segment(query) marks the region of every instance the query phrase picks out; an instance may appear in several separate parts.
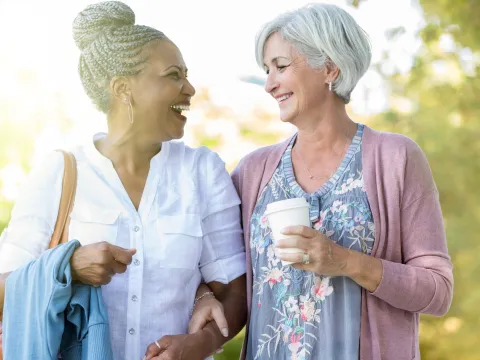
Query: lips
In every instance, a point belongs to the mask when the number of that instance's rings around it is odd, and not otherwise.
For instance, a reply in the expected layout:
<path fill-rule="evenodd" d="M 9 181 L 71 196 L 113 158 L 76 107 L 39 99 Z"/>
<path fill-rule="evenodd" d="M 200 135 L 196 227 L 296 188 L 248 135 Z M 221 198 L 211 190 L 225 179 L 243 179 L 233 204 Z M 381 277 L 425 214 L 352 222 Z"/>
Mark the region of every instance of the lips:
<path fill-rule="evenodd" d="M 179 112 L 172 109 L 172 112 L 175 117 L 183 123 L 185 123 L 187 119 L 187 117 L 183 115 Z"/>

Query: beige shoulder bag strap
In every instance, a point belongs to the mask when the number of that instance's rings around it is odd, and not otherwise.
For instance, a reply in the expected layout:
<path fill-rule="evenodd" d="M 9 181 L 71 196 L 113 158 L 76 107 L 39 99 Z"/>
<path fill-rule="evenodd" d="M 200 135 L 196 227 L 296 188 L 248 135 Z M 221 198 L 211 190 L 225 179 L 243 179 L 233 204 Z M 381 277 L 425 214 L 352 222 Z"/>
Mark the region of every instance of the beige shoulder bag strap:
<path fill-rule="evenodd" d="M 68 232 L 69 216 L 73 207 L 75 197 L 77 182 L 77 173 L 76 160 L 73 154 L 62 150 L 58 150 L 64 155 L 64 170 L 61 196 L 57 220 L 54 229 L 49 248 L 53 248 L 59 244 L 64 243 L 68 241 Z M 0 324 L 0 360 L 3 358 L 2 349 L 2 328 Z"/>
<path fill-rule="evenodd" d="M 70 219 L 69 217 L 73 208 L 77 184 L 77 169 L 75 156 L 72 153 L 61 150 L 57 150 L 63 154 L 64 158 L 64 170 L 61 196 L 57 220 L 54 229 L 49 248 L 53 248 L 58 245 L 68 241 L 68 227 Z"/>

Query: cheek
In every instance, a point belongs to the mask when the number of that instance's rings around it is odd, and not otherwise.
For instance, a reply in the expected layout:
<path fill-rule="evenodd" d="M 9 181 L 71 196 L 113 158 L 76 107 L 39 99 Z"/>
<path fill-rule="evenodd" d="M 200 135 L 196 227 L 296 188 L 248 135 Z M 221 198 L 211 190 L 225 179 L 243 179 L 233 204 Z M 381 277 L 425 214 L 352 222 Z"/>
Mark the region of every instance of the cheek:
<path fill-rule="evenodd" d="M 297 97 L 297 108 L 300 113 L 308 109 L 310 103 L 309 99 L 308 92 L 304 91 L 304 89 L 302 89 Z"/>
<path fill-rule="evenodd" d="M 321 101 L 325 94 L 323 89 L 321 85 L 322 84 L 321 80 L 310 78 L 311 79 L 306 79 L 302 82 L 300 87 L 301 101 L 305 107 L 310 106 Z"/>
<path fill-rule="evenodd" d="M 302 78 L 301 74 L 293 69 L 290 71 L 285 73 L 281 82 L 281 88 L 285 91 L 292 91 L 295 95 L 296 101 L 300 106 L 304 102 L 306 97 L 308 93 L 306 86 L 306 80 Z"/>
<path fill-rule="evenodd" d="M 280 87 L 282 90 L 295 92 L 298 91 L 299 85 L 297 74 L 292 70 L 284 72 L 279 78 L 279 81 Z"/>
<path fill-rule="evenodd" d="M 174 85 L 167 82 L 149 81 L 150 82 L 145 82 L 143 87 L 139 89 L 140 95 L 138 103 L 142 106 L 151 109 L 159 110 L 163 107 L 167 108 L 171 105 L 172 101 L 178 96 L 178 91 Z"/>

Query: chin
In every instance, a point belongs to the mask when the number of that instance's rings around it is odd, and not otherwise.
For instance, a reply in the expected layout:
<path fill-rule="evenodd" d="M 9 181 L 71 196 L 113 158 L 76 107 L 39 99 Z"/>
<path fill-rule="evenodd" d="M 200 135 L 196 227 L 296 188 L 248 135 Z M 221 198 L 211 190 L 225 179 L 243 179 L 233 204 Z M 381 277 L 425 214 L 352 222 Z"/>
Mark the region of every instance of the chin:
<path fill-rule="evenodd" d="M 294 117 L 292 113 L 282 113 L 281 111 L 280 116 L 280 120 L 285 123 L 291 123 Z"/>
<path fill-rule="evenodd" d="M 184 134 L 184 130 L 182 128 L 181 132 L 178 132 L 171 134 L 171 140 L 179 140 L 183 138 Z"/>

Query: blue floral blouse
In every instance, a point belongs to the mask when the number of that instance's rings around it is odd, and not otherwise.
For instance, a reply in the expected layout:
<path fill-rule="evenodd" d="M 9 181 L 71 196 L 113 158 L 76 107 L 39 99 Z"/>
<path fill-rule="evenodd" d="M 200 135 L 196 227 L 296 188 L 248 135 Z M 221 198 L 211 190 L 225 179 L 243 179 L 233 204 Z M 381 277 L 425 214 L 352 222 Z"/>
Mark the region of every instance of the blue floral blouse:
<path fill-rule="evenodd" d="M 375 229 L 363 181 L 361 152 L 362 144 L 363 125 L 359 124 L 356 133 L 338 170 L 316 193 L 308 194 L 297 184 L 292 166 L 291 153 L 295 138 L 290 143 L 269 183 L 263 190 L 258 200 L 251 219 L 251 236 L 250 240 L 254 282 L 253 289 L 252 309 L 247 350 L 247 359 L 288 359 L 295 360 L 314 359 L 345 360 L 358 359 L 359 351 L 361 300 L 361 287 L 348 277 L 328 277 L 282 265 L 281 261 L 275 256 L 270 230 L 264 214 L 267 204 L 284 199 L 304 197 L 310 204 L 310 215 L 313 227 L 338 244 L 370 255 L 373 245 Z"/>

